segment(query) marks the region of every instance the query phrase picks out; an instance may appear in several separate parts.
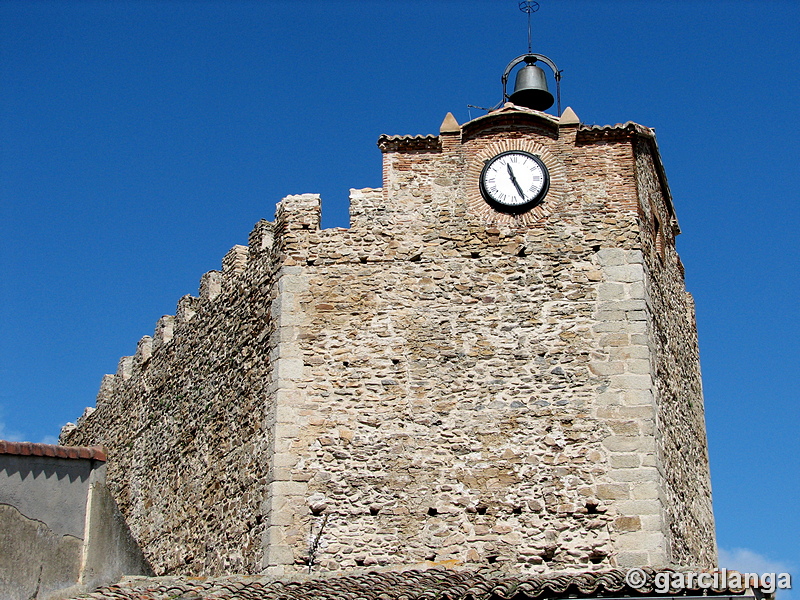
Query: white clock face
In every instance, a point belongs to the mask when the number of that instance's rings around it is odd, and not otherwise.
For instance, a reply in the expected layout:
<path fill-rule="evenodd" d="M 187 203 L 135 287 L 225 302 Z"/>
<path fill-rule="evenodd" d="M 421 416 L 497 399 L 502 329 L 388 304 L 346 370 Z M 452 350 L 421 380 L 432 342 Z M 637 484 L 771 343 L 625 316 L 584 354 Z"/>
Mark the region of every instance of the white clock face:
<path fill-rule="evenodd" d="M 547 169 L 539 158 L 527 152 L 519 151 L 508 151 L 497 155 L 488 161 L 482 171 L 480 181 L 481 193 L 488 202 L 498 208 L 518 212 L 530 207 L 540 202 L 547 192 L 549 184 L 549 175 Z"/>

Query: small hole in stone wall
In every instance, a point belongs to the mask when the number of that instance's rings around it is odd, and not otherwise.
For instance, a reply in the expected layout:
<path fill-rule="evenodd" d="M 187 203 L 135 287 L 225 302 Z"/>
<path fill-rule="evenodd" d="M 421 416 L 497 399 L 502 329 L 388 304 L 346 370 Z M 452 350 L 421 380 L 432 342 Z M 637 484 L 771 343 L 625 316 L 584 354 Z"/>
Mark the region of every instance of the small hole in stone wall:
<path fill-rule="evenodd" d="M 421 259 L 421 254 L 419 254 L 412 256 L 409 260 L 413 262 L 419 262 Z"/>
<path fill-rule="evenodd" d="M 471 252 L 470 255 L 470 257 L 474 259 L 479 258 L 480 258 L 480 252 Z"/>
<path fill-rule="evenodd" d="M 343 363 L 342 363 L 344 367 L 349 367 L 349 361 L 343 361 Z"/>
<path fill-rule="evenodd" d="M 512 513 L 518 515 L 522 513 L 522 508 L 520 507 L 514 507 L 512 511 Z"/>
<path fill-rule="evenodd" d="M 546 561 L 550 561 L 554 558 L 555 554 L 555 548 L 550 547 L 544 550 L 540 555 L 541 558 Z"/>
<path fill-rule="evenodd" d="M 359 566 L 364 566 L 365 560 L 364 558 L 356 558 L 354 559 L 358 567 Z"/>
<path fill-rule="evenodd" d="M 367 262 L 367 257 L 360 257 L 359 260 L 361 264 L 366 264 Z"/>
<path fill-rule="evenodd" d="M 400 360 L 401 359 L 393 358 L 392 357 L 391 362 L 395 365 L 399 364 Z"/>
<path fill-rule="evenodd" d="M 487 507 L 484 505 L 479 505 L 476 510 L 477 514 L 481 515 L 485 515 L 487 511 Z"/>
<path fill-rule="evenodd" d="M 310 510 L 312 514 L 312 515 L 317 516 L 321 515 L 325 510 L 326 508 L 327 507 L 323 504 L 316 504 L 312 506 L 310 506 Z"/>
<path fill-rule="evenodd" d="M 378 515 L 380 511 L 380 508 L 376 506 L 371 506 L 369 509 L 371 515 L 374 516 Z"/>
<path fill-rule="evenodd" d="M 430 507 L 427 512 L 428 515 L 431 516 L 435 516 L 438 514 L 438 510 L 436 508 L 432 507 Z"/>
<path fill-rule="evenodd" d="M 605 559 L 605 555 L 601 554 L 593 554 L 589 556 L 589 561 L 593 564 L 599 564 Z"/>
<path fill-rule="evenodd" d="M 601 247 L 600 245 L 594 245 L 593 244 L 592 249 L 595 253 L 600 251 Z"/>
<path fill-rule="evenodd" d="M 313 266 L 315 262 L 315 259 L 307 259 L 306 262 L 308 266 Z"/>
<path fill-rule="evenodd" d="M 302 229 L 306 230 L 310 229 L 310 224 L 308 223 L 302 223 L 301 225 Z"/>
<path fill-rule="evenodd" d="M 496 555 L 491 555 L 487 556 L 487 561 L 489 564 L 493 564 L 497 562 L 498 556 Z"/>
<path fill-rule="evenodd" d="M 587 511 L 587 514 L 599 514 L 598 507 L 598 505 L 594 503 L 587 503 L 585 507 Z"/>
<path fill-rule="evenodd" d="M 523 257 L 527 256 L 526 250 L 525 246 L 521 247 L 517 254 L 518 257 Z"/>

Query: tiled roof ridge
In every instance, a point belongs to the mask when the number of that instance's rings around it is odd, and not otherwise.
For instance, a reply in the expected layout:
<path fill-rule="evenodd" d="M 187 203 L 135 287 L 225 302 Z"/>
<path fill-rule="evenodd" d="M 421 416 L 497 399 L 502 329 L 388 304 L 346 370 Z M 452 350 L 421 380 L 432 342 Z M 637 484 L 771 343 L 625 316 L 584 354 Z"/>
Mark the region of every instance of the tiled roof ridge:
<path fill-rule="evenodd" d="M 653 129 L 639 124 L 632 121 L 626 121 L 628 122 L 611 125 L 591 125 L 581 124 L 578 129 L 579 133 L 585 135 L 594 134 L 600 136 L 611 133 L 624 132 L 633 133 L 652 138 L 656 135 Z"/>
<path fill-rule="evenodd" d="M 402 150 L 418 150 L 437 151 L 441 149 L 441 142 L 438 135 L 391 135 L 383 134 L 379 136 L 377 144 L 382 152 Z"/>
<path fill-rule="evenodd" d="M 288 581 L 258 576 L 206 578 L 175 577 L 131 578 L 79 598 L 86 599 L 149 600 L 164 600 L 177 597 L 198 600 L 248 599 L 313 600 L 342 599 L 357 600 L 502 600 L 506 599 L 527 600 L 572 596 L 581 597 L 614 596 L 662 596 L 731 594 L 742 594 L 745 590 L 720 589 L 698 590 L 694 589 L 672 590 L 665 594 L 657 594 L 655 587 L 655 575 L 674 570 L 642 568 L 646 581 L 640 588 L 632 588 L 626 580 L 627 570 L 615 569 L 602 571 L 556 572 L 543 574 L 515 575 L 478 571 L 457 571 L 437 568 L 425 570 L 388 571 Z"/>
<path fill-rule="evenodd" d="M 82 447 L 84 446 L 66 446 L 26 442 L 17 442 L 0 440 L 0 454 L 27 456 L 37 456 L 52 457 L 74 459 L 89 459 L 101 461 L 107 461 L 107 456 L 104 448 L 100 446 Z"/>
<path fill-rule="evenodd" d="M 408 151 L 415 150 L 437 151 L 441 149 L 440 137 L 436 135 L 394 135 L 382 134 L 378 140 L 378 146 L 384 152 L 402 150 Z M 612 137 L 622 135 L 626 137 L 632 134 L 652 139 L 656 137 L 653 129 L 631 121 L 610 125 L 593 125 L 579 124 L 578 133 L 581 138 L 595 138 Z M 489 118 L 520 113 L 542 118 L 554 125 L 558 125 L 558 118 L 543 112 L 521 109 L 513 105 L 509 105 L 472 120 L 462 126 L 462 130 L 474 127 L 476 123 L 481 122 Z"/>

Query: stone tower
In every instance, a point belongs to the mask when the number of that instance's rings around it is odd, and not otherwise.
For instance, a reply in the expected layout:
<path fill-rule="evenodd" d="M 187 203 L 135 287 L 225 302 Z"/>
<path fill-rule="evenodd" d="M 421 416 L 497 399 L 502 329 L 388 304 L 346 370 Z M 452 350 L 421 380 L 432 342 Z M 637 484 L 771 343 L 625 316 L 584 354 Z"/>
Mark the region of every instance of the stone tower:
<path fill-rule="evenodd" d="M 222 270 L 202 276 L 199 297 L 183 297 L 174 316 L 165 317 L 101 386 L 96 408 L 61 438 L 68 444 L 104 444 L 108 451 L 108 482 L 132 531 L 157 573 L 213 574 L 239 572 L 284 574 L 307 569 L 334 570 L 436 564 L 462 568 L 489 566 L 509 572 L 637 566 L 714 566 L 716 554 L 694 310 L 674 243 L 678 225 L 653 132 L 637 124 L 585 127 L 569 108 L 561 118 L 510 104 L 461 126 L 448 114 L 438 136 L 381 136 L 383 188 L 351 191 L 350 228 L 321 230 L 319 196 L 288 196 L 278 206 L 275 222 L 259 221 L 245 246 L 236 246 L 223 260 Z"/>

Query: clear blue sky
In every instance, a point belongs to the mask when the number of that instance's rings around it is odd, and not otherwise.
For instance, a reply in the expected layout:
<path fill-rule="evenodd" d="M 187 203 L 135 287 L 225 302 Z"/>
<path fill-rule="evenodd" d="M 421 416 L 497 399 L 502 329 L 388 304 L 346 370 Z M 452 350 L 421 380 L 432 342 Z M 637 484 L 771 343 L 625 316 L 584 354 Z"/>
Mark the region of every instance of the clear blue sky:
<path fill-rule="evenodd" d="M 222 256 L 233 244 L 244 244 L 255 221 L 273 216 L 275 203 L 288 193 L 322 193 L 324 226 L 346 226 L 348 188 L 380 187 L 379 134 L 434 134 L 448 110 L 462 123 L 483 113 L 466 105 L 494 106 L 500 99 L 500 75 L 508 61 L 527 50 L 526 21 L 515 0 L 358 2 L 150 1 L 57 2 L 0 0 L 0 318 L 0 438 L 52 441 L 65 421 L 74 421 L 93 401 L 103 374 L 114 372 L 120 356 L 133 354 L 138 340 L 187 293 L 196 294 L 201 274 L 219 267 Z M 534 50 L 552 57 L 564 72 L 563 99 L 589 125 L 632 121 L 655 127 L 683 233 L 677 243 L 697 305 L 718 540 L 728 564 L 762 560 L 773 568 L 794 568 L 800 585 L 800 437 L 798 324 L 800 200 L 799 108 L 800 2 L 673 2 L 540 0 L 541 8 L 533 17 Z"/>

